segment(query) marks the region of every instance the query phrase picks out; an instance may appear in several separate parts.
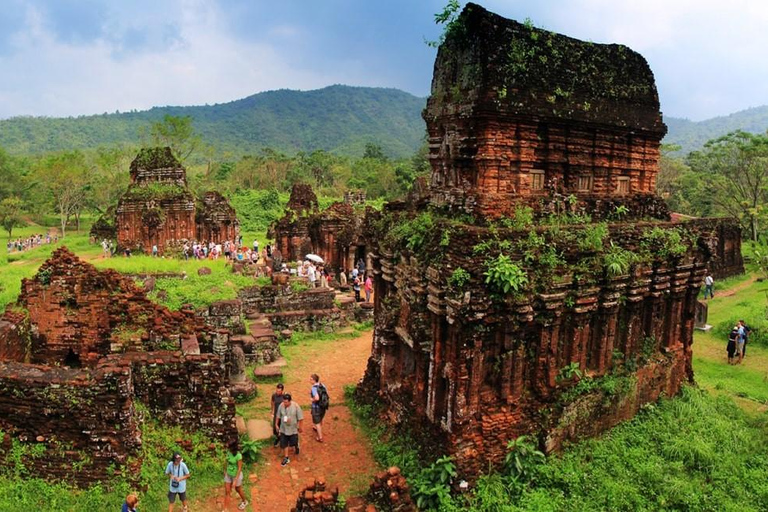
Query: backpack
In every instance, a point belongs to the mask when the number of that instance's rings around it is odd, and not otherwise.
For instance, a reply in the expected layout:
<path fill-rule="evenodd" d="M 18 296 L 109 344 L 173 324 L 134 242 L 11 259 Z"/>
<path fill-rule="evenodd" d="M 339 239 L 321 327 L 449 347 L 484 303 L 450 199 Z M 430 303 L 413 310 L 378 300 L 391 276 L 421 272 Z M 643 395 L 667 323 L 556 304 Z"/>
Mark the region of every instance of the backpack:
<path fill-rule="evenodd" d="M 319 400 L 318 401 L 319 407 L 324 411 L 328 409 L 330 405 L 330 399 L 327 390 L 324 385 L 318 383 L 317 387 Z"/>

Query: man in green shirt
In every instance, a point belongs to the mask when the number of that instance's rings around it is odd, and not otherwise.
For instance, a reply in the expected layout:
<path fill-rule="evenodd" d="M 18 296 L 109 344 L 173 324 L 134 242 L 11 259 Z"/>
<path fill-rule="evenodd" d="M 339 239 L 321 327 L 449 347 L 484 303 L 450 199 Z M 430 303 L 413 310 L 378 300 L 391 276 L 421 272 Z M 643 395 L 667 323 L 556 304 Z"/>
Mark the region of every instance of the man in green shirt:
<path fill-rule="evenodd" d="M 283 395 L 283 402 L 278 409 L 277 419 L 275 421 L 276 428 L 279 428 L 280 436 L 280 445 L 284 452 L 284 457 L 281 463 L 282 466 L 286 466 L 290 461 L 289 454 L 290 448 L 294 447 L 296 457 L 299 453 L 298 434 L 302 432 L 303 413 L 299 405 L 292 402 L 292 396 L 287 393 Z"/>

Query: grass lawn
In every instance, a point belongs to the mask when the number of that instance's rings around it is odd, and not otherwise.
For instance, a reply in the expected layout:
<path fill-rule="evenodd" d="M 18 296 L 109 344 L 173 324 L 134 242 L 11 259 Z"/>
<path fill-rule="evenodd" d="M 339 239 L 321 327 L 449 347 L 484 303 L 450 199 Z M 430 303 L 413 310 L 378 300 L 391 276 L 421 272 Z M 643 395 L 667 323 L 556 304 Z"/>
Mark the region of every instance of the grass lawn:
<path fill-rule="evenodd" d="M 748 411 L 766 411 L 768 403 L 768 347 L 759 343 L 757 337 L 748 344 L 747 355 L 742 364 L 732 366 L 727 364 L 726 348 L 727 339 L 723 330 L 735 320 L 743 317 L 750 326 L 759 325 L 761 318 L 765 318 L 765 309 L 767 304 L 768 282 L 757 282 L 754 275 L 747 275 L 717 288 L 715 298 L 708 301 L 709 307 L 708 323 L 715 327 L 708 332 L 696 331 L 694 335 L 693 356 L 695 380 L 702 387 L 716 394 L 725 394 L 731 396 Z"/>

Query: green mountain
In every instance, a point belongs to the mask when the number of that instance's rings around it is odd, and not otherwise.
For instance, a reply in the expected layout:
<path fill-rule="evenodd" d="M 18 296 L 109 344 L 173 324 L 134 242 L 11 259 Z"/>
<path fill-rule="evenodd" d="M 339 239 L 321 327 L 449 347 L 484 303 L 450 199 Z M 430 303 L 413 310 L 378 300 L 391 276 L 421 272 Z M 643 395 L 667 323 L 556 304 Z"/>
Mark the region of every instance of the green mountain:
<path fill-rule="evenodd" d="M 768 106 L 761 106 L 752 108 L 734 113 L 727 116 L 723 116 L 697 122 L 679 118 L 665 117 L 664 121 L 669 129 L 668 134 L 662 142 L 681 146 L 681 150 L 677 154 L 684 155 L 694 150 L 700 149 L 707 141 L 721 136 L 733 131 L 738 130 L 754 133 L 764 133 L 768 128 Z"/>
<path fill-rule="evenodd" d="M 408 157 L 416 151 L 424 139 L 425 125 L 420 115 L 426 100 L 396 89 L 355 87 L 335 85 L 323 89 L 308 91 L 281 90 L 265 92 L 227 103 L 213 105 L 181 107 L 157 107 L 144 111 L 63 118 L 18 117 L 0 121 L 0 146 L 15 154 L 31 154 L 57 150 L 82 149 L 121 143 L 138 144 L 140 129 L 168 114 L 193 117 L 195 130 L 221 154 L 229 153 L 234 156 L 253 153 L 267 147 L 290 153 L 320 149 L 344 155 L 362 156 L 366 143 L 376 143 L 389 157 Z"/>

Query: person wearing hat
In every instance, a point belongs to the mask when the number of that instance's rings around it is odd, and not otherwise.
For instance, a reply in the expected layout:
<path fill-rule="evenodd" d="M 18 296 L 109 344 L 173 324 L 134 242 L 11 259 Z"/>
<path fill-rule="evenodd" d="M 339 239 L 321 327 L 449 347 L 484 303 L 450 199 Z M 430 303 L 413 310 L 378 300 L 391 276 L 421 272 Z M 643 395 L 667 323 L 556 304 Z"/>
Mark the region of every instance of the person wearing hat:
<path fill-rule="evenodd" d="M 179 453 L 174 453 L 173 457 L 166 467 L 165 474 L 170 476 L 170 484 L 168 496 L 169 504 L 168 512 L 173 512 L 175 503 L 177 496 L 181 501 L 183 507 L 183 511 L 187 512 L 186 481 L 190 475 L 187 467 Z"/>
<path fill-rule="evenodd" d="M 284 452 L 284 457 L 280 465 L 285 466 L 290 463 L 289 453 L 291 447 L 294 447 L 296 456 L 299 456 L 299 443 L 298 434 L 302 432 L 303 413 L 299 405 L 293 402 L 290 394 L 286 392 L 283 396 L 283 401 L 278 409 L 275 421 L 275 427 L 279 429 L 280 435 L 280 445 Z"/>

